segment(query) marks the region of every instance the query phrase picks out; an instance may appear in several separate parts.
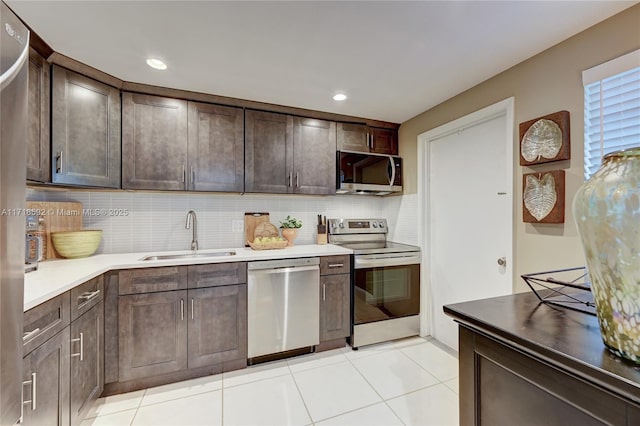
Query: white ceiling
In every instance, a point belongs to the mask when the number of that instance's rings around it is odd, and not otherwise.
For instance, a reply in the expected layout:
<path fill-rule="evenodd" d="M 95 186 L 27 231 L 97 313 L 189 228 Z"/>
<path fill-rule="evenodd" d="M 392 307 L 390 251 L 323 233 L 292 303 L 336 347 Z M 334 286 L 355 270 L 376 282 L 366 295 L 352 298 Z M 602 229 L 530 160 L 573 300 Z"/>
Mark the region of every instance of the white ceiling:
<path fill-rule="evenodd" d="M 345 1 L 308 1 L 286 2 L 264 1 L 33 1 L 5 0 L 54 50 L 127 81 L 136 82 L 401 123 L 430 108 L 632 5 L 637 1 Z M 166 71 L 154 71 L 144 63 L 151 56 L 163 59 L 169 65 Z M 350 98 L 342 104 L 331 99 L 336 91 L 344 91 Z"/>

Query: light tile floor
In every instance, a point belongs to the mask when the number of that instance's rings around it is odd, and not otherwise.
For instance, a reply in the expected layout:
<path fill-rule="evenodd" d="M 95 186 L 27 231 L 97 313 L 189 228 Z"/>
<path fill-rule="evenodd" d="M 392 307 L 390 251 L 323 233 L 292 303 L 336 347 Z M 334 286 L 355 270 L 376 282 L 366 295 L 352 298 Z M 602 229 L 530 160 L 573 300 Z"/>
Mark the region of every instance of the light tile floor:
<path fill-rule="evenodd" d="M 345 348 L 263 364 L 236 371 L 104 398 L 97 401 L 81 426 L 106 425 L 110 426 L 131 425 L 177 426 L 198 425 L 368 425 L 458 425 L 458 362 L 454 353 L 433 340 L 416 337 L 359 348 L 358 352 Z"/>

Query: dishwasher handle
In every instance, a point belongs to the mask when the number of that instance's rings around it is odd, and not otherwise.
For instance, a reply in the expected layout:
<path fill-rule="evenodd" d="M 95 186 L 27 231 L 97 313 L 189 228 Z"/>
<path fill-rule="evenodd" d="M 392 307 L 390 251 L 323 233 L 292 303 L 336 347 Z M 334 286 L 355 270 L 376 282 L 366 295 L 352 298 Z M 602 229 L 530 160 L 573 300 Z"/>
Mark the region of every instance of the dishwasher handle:
<path fill-rule="evenodd" d="M 312 271 L 319 271 L 319 265 L 314 265 L 312 266 L 308 266 L 296 267 L 298 266 L 290 267 L 272 268 L 268 269 L 256 270 L 251 271 L 248 273 L 273 274 L 282 274 L 295 272 Z"/>

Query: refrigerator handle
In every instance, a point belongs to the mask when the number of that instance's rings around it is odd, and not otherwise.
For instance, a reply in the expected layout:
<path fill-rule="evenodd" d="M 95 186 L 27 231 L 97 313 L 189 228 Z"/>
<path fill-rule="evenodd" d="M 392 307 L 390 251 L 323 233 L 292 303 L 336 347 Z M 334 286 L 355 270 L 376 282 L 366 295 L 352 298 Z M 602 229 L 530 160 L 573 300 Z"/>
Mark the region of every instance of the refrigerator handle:
<path fill-rule="evenodd" d="M 15 63 L 0 76 L 0 90 L 4 89 L 4 88 L 10 84 L 20 71 L 24 63 L 26 62 L 29 55 L 29 33 L 27 33 L 27 38 L 24 42 L 24 48 L 20 55 Z"/>

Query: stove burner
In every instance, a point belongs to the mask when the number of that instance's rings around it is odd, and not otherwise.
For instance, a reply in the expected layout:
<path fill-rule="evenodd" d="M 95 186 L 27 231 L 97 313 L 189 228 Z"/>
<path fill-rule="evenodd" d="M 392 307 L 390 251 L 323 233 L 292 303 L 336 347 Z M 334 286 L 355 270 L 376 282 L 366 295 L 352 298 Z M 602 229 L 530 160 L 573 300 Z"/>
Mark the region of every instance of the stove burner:
<path fill-rule="evenodd" d="M 388 228 L 386 219 L 329 219 L 329 243 L 336 244 L 353 250 L 355 255 L 392 253 L 415 252 L 420 252 L 419 247 L 387 241 L 386 236 Z"/>

